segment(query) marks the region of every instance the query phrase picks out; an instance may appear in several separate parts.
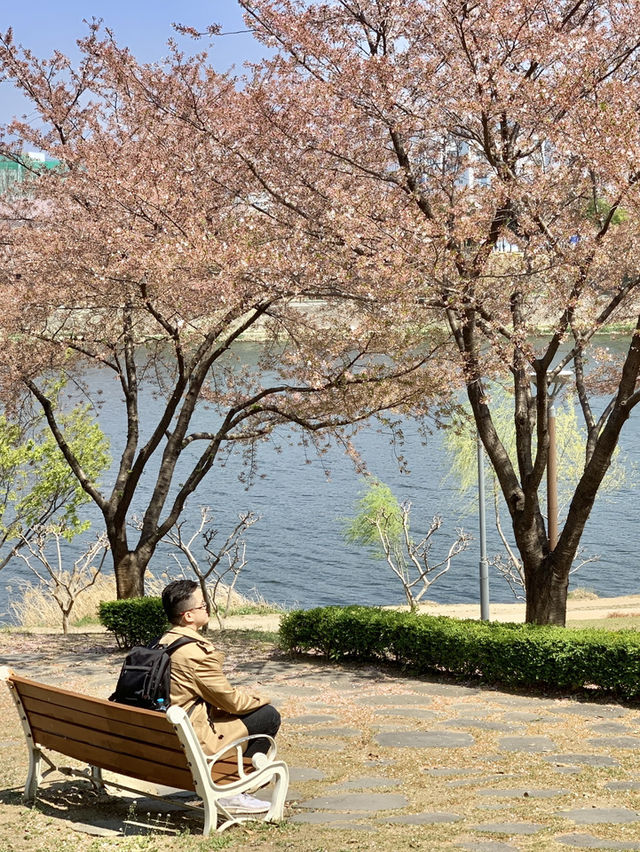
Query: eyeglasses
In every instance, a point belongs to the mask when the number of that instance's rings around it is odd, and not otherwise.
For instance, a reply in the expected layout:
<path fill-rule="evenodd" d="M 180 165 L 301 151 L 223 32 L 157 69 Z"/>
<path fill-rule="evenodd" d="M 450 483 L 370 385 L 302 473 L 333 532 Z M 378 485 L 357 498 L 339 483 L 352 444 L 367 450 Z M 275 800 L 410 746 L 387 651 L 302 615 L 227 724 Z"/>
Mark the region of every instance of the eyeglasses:
<path fill-rule="evenodd" d="M 182 612 L 181 614 L 185 614 L 187 612 L 198 610 L 204 610 L 208 609 L 206 603 L 202 603 L 204 604 L 194 607 L 190 608 L 187 610 Z"/>

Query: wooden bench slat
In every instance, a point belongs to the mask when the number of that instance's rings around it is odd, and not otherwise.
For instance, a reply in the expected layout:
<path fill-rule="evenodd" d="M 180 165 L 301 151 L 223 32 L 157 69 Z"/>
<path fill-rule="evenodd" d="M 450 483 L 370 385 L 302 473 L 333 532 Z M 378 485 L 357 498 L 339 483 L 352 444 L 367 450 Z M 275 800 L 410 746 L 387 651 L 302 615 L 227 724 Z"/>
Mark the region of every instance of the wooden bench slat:
<path fill-rule="evenodd" d="M 155 763 L 147 759 L 112 752 L 99 746 L 66 739 L 46 731 L 38 732 L 37 741 L 40 745 L 81 761 L 114 772 L 142 780 L 187 790 L 194 790 L 195 788 L 190 770 Z"/>
<path fill-rule="evenodd" d="M 112 751 L 102 743 L 95 743 L 91 746 L 80 740 L 62 737 L 50 730 L 39 730 L 35 728 L 32 732 L 38 745 L 58 752 L 87 763 L 100 766 L 105 769 L 136 778 L 189 790 L 194 790 L 193 780 L 183 752 L 178 755 L 183 761 L 182 765 L 167 763 L 152 764 L 149 759 Z M 223 786 L 238 780 L 236 759 L 216 761 L 211 774 L 214 781 Z M 244 762 L 247 773 L 254 770 L 248 758 Z M 139 757 L 133 762 L 131 757 Z"/>
<path fill-rule="evenodd" d="M 156 745 L 147 737 L 137 740 L 93 728 L 84 727 L 79 721 L 75 724 L 32 713 L 29 719 L 35 741 L 40 742 L 41 735 L 48 733 L 81 744 L 92 745 L 125 756 L 139 757 L 155 763 L 188 770 L 186 758 L 176 736 L 172 748 L 163 748 Z"/>
<path fill-rule="evenodd" d="M 136 725 L 140 724 L 141 717 L 145 719 L 145 724 L 152 730 L 173 732 L 171 725 L 166 719 L 164 714 L 139 708 L 131 708 L 104 699 L 85 696 L 55 687 L 41 684 L 37 682 L 15 677 L 13 683 L 23 701 L 25 697 L 43 698 L 43 685 L 46 690 L 46 700 L 55 706 L 60 706 L 80 712 L 99 714 L 109 719 Z"/>
<path fill-rule="evenodd" d="M 52 705 L 49 701 L 28 697 L 23 694 L 22 699 L 25 710 L 30 719 L 34 715 L 38 715 L 90 729 L 136 740 L 147 741 L 152 745 L 163 748 L 183 752 L 173 730 L 159 731 L 146 727 L 146 716 L 142 726 L 139 721 L 135 724 L 105 717 L 59 705 Z"/>

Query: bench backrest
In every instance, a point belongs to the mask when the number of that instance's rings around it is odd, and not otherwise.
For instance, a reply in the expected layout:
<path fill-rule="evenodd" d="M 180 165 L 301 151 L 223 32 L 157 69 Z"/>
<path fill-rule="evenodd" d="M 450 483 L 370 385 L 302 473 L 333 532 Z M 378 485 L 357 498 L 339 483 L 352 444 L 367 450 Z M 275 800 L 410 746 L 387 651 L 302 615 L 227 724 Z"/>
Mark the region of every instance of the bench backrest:
<path fill-rule="evenodd" d="M 180 742 L 173 728 L 164 715 L 153 711 L 131 707 L 47 685 L 12 674 L 7 683 L 18 695 L 27 717 L 34 743 L 95 766 L 138 779 L 187 790 L 195 790 L 193 778 Z M 223 785 L 237 779 L 235 760 L 230 757 L 229 761 L 217 761 L 213 773 L 213 781 Z"/>

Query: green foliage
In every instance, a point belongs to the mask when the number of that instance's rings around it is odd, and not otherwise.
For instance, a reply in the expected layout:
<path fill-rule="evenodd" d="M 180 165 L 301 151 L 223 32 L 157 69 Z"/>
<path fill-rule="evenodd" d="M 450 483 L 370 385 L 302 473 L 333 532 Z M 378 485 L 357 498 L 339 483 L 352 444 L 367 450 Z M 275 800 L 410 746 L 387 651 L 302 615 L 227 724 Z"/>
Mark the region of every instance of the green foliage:
<path fill-rule="evenodd" d="M 158 638 L 167 630 L 169 626 L 160 597 L 144 597 L 100 602 L 98 613 L 101 624 L 114 634 L 120 648 L 129 648 L 135 645 L 148 644 Z"/>
<path fill-rule="evenodd" d="M 567 405 L 556 405 L 556 439 L 558 463 L 558 499 L 560 506 L 567 505 L 584 470 L 585 460 L 585 441 L 577 419 L 576 409 L 569 398 Z M 476 428 L 467 405 L 465 417 L 446 430 L 445 446 L 451 461 L 450 472 L 460 481 L 460 491 L 475 503 L 477 499 L 477 449 Z M 499 386 L 493 386 L 492 418 L 498 434 L 517 471 L 515 431 L 513 416 L 513 402 Z M 610 494 L 626 485 L 630 468 L 627 461 L 616 448 L 609 468 L 600 487 L 599 495 Z M 497 482 L 493 468 L 487 463 L 487 474 L 496 489 Z M 546 488 L 541 495 L 543 505 L 546 500 Z M 533 449 L 535 453 L 535 434 Z"/>
<path fill-rule="evenodd" d="M 376 479 L 366 481 L 366 490 L 361 498 L 356 501 L 354 517 L 343 521 L 343 538 L 349 543 L 367 547 L 374 558 L 384 558 L 384 553 L 377 525 L 378 522 L 394 550 L 400 550 L 403 535 L 402 514 L 401 507 L 389 486 Z"/>
<path fill-rule="evenodd" d="M 298 610 L 283 616 L 280 629 L 280 642 L 284 649 L 297 652 L 317 651 L 334 660 L 351 659 L 374 661 L 395 661 L 422 673 L 446 673 L 462 677 L 478 677 L 488 683 L 525 687 L 549 688 L 573 691 L 588 688 L 628 699 L 640 696 L 640 633 L 635 631 L 571 630 L 556 627 L 459 620 L 357 606 L 318 608 L 306 611 Z"/>
<path fill-rule="evenodd" d="M 67 539 L 88 528 L 88 522 L 81 521 L 78 511 L 89 499 L 66 462 L 55 440 L 47 428 L 43 428 L 26 438 L 19 426 L 2 416 L 0 420 L 0 543 L 14 541 L 35 527 L 54 520 Z M 86 475 L 95 481 L 110 462 L 108 440 L 90 414 L 88 406 L 82 406 L 58 417 L 66 441 L 79 460 Z"/>
<path fill-rule="evenodd" d="M 610 213 L 611 207 L 605 200 L 600 198 L 595 201 L 591 200 L 587 206 L 586 213 L 586 217 L 600 228 Z M 612 217 L 611 224 L 616 225 L 623 223 L 628 219 L 629 215 L 627 211 L 621 208 L 617 208 Z"/>

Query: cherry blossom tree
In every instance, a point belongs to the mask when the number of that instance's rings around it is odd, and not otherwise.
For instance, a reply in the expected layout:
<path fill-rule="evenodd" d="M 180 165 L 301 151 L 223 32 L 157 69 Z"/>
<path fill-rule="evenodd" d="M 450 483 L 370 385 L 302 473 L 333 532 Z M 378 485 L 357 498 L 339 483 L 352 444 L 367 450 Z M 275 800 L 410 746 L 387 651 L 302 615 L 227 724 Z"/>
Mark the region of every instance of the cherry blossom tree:
<path fill-rule="evenodd" d="M 102 513 L 115 570 L 119 598 L 143 594 L 145 570 L 159 542 L 180 518 L 187 498 L 219 462 L 239 447 L 253 465 L 255 444 L 287 424 L 321 449 L 326 436 L 339 432 L 348 443 L 350 431 L 366 417 L 389 411 L 437 415 L 437 395 L 447 382 L 446 370 L 430 362 L 445 336 L 435 327 L 425 346 L 425 328 L 401 324 L 390 310 L 396 285 L 373 256 L 359 258 L 358 246 L 342 240 L 341 228 L 314 226 L 312 209 L 290 199 L 286 185 L 297 151 L 250 122 L 258 90 L 226 74 L 214 73 L 203 54 L 185 56 L 171 43 L 165 63 L 143 66 L 95 23 L 78 43 L 81 58 L 75 64 L 58 52 L 43 61 L 15 43 L 10 30 L 0 37 L 0 74 L 21 89 L 33 106 L 32 120 L 13 121 L 3 132 L 0 154 L 21 162 L 33 177 L 3 197 L 0 219 L 0 283 L 3 306 L 0 328 L 3 350 L 0 380 L 5 401 L 18 401 L 24 393 L 37 402 L 74 476 Z M 51 371 L 62 371 L 99 409 L 100 387 L 86 378 L 111 376 L 122 398 L 124 432 L 119 456 L 114 442 L 115 471 L 99 486 L 68 442 L 46 387 Z M 235 346 L 250 333 L 262 340 L 258 364 L 245 365 Z M 46 151 L 58 167 L 43 169 L 23 154 L 25 150 Z M 139 530 L 126 523 L 134 513 L 142 517 Z M 140 497 L 143 480 L 149 486 L 150 498 Z"/>
<path fill-rule="evenodd" d="M 505 497 L 525 576 L 528 622 L 564 624 L 570 566 L 623 427 L 640 398 L 639 208 L 640 164 L 639 0 L 330 0 L 324 4 L 299 0 L 240 0 L 255 35 L 275 51 L 246 86 L 254 101 L 246 119 L 272 144 L 280 140 L 284 163 L 278 180 L 255 154 L 252 163 L 271 205 L 297 212 L 305 235 L 315 232 L 319 253 L 340 259 L 345 276 L 387 276 L 398 321 L 408 328 L 440 321 L 448 330 L 451 383 L 466 389 L 478 432 Z M 584 463 L 557 542 L 550 541 L 540 495 L 549 456 L 549 392 L 564 369 L 571 367 L 584 424 Z M 516 451 L 510 454 L 494 423 L 492 389 L 496 382 L 511 393 Z M 618 360 L 598 345 L 598 332 L 614 322 L 623 332 L 626 349 Z"/>

